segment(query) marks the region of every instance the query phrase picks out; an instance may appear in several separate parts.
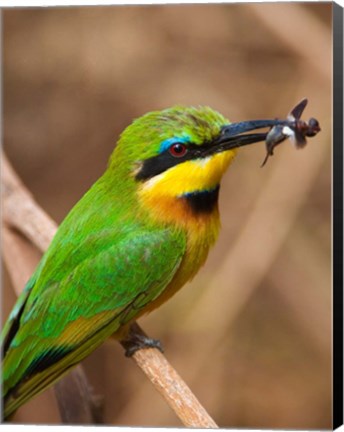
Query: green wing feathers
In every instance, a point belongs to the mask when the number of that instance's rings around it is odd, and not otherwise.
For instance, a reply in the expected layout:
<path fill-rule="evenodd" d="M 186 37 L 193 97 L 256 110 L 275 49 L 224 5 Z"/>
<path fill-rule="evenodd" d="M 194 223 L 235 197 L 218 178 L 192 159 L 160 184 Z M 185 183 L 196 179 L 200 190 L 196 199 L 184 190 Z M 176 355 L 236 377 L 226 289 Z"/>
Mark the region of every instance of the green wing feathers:
<path fill-rule="evenodd" d="M 34 278 L 32 277 L 28 282 L 19 296 L 14 307 L 7 320 L 1 332 L 1 346 L 4 354 L 7 349 L 13 334 L 14 334 L 19 323 L 19 319 L 23 309 L 27 301 L 30 292 L 34 284 Z"/>
<path fill-rule="evenodd" d="M 131 233 L 109 242 L 109 236 L 104 236 L 104 244 L 93 248 L 93 252 L 79 262 L 71 270 L 68 261 L 63 268 L 69 270 L 58 274 L 44 272 L 44 268 L 53 268 L 49 263 L 36 273 L 36 280 L 32 280 L 25 292 L 18 300 L 13 313 L 3 331 L 3 340 L 7 342 L 2 366 L 4 405 L 5 418 L 35 394 L 43 390 L 102 343 L 107 337 L 134 318 L 144 309 L 146 305 L 158 297 L 171 280 L 179 266 L 185 251 L 185 239 L 168 230 L 157 230 Z M 53 261 L 54 253 L 45 258 Z"/>

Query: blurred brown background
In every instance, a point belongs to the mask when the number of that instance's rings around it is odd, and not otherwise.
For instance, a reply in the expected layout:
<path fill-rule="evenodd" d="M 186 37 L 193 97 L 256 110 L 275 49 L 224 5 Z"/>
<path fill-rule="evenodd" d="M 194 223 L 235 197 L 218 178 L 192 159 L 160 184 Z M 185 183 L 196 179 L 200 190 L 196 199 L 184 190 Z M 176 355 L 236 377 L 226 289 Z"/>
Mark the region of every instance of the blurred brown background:
<path fill-rule="evenodd" d="M 4 148 L 17 171 L 43 208 L 59 222 L 103 171 L 118 135 L 134 118 L 148 111 L 179 104 L 192 105 L 206 104 L 218 110 L 233 121 L 284 116 L 303 96 L 310 99 L 304 118 L 317 117 L 323 130 L 304 150 L 297 151 L 288 143 L 279 147 L 263 169 L 259 167 L 265 155 L 264 143 L 243 149 L 223 181 L 220 200 L 223 227 L 220 238 L 199 276 L 168 303 L 139 322 L 150 335 L 162 340 L 168 358 L 221 427 L 284 428 L 331 428 L 331 221 L 331 23 L 332 5 L 328 3 L 275 4 L 174 5 L 23 9 L 3 11 L 3 92 Z M 179 421 L 134 364 L 123 356 L 122 347 L 108 341 L 83 363 L 97 392 L 105 396 L 105 421 L 115 425 L 180 426 Z M 19 410 L 14 419 L 18 422 L 57 423 L 59 419 L 52 391 L 47 391 Z M 6 272 L 3 317 L 7 316 L 15 300 Z"/>

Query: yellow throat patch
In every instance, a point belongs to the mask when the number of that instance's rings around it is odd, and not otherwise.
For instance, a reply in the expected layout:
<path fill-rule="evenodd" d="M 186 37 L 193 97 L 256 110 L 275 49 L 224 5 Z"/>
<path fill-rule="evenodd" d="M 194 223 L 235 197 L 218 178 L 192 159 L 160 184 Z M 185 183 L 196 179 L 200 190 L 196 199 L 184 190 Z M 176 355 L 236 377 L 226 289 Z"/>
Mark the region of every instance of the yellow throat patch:
<path fill-rule="evenodd" d="M 206 158 L 191 160 L 183 162 L 148 180 L 141 185 L 139 189 L 139 198 L 143 204 L 158 221 L 163 222 L 174 222 L 179 225 L 195 224 L 195 219 L 204 218 L 208 219 L 210 215 L 207 214 L 196 217 L 188 206 L 183 197 L 196 192 L 205 192 L 213 189 L 218 186 L 223 175 L 234 158 L 237 151 L 229 150 L 220 153 L 216 153 Z"/>

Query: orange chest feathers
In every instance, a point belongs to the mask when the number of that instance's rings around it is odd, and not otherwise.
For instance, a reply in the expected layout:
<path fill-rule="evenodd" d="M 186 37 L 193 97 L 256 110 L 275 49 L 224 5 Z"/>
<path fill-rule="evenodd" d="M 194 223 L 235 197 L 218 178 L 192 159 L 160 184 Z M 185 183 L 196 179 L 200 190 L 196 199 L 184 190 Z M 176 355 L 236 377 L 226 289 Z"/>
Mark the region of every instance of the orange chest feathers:
<path fill-rule="evenodd" d="M 152 303 L 148 307 L 147 311 L 151 311 L 166 301 L 180 289 L 185 283 L 193 278 L 206 260 L 209 250 L 213 246 L 217 239 L 220 227 L 220 223 L 217 198 L 218 200 L 219 185 L 214 190 L 198 193 L 191 193 L 179 198 L 163 196 L 155 198 L 151 197 L 149 205 L 153 207 L 157 218 L 161 221 L 162 219 L 168 224 L 178 222 L 179 227 L 182 228 L 186 236 L 186 249 L 180 265 L 173 279 L 160 296 Z"/>

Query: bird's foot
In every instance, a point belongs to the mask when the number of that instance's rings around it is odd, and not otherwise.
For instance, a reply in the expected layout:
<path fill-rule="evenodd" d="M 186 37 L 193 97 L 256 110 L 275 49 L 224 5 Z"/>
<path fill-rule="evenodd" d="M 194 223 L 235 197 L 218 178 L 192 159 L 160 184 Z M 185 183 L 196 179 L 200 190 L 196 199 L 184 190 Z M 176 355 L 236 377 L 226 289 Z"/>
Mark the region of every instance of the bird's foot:
<path fill-rule="evenodd" d="M 157 339 L 153 339 L 148 337 L 136 323 L 133 323 L 130 327 L 129 331 L 127 335 L 121 342 L 121 343 L 125 350 L 125 356 L 130 357 L 137 351 L 146 348 L 157 348 L 161 352 L 163 352 L 163 348 L 161 342 Z"/>

